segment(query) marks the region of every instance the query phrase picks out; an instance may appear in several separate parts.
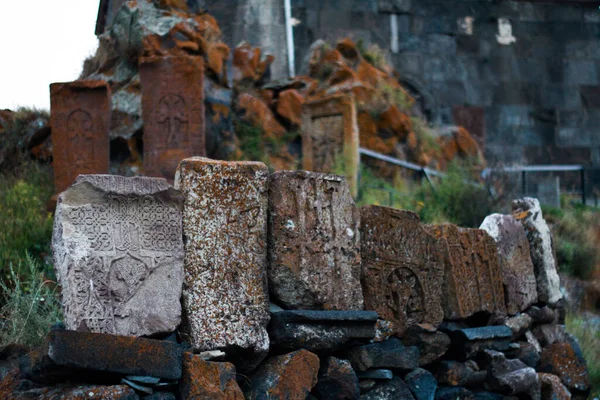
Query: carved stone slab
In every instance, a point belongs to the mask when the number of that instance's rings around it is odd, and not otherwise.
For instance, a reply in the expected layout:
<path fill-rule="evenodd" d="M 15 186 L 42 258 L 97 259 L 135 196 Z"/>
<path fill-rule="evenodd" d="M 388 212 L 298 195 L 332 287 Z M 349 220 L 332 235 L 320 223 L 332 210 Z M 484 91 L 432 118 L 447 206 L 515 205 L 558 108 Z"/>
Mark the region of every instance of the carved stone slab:
<path fill-rule="evenodd" d="M 202 57 L 179 56 L 177 57 L 147 57 L 140 60 L 140 75 L 142 90 L 142 111 L 144 123 L 144 170 L 146 175 L 162 177 L 172 181 L 179 162 L 185 158 L 205 155 L 204 93 L 203 89 L 204 71 Z"/>
<path fill-rule="evenodd" d="M 268 350 L 269 342 L 266 327 L 269 320 L 267 269 L 267 198 L 269 170 L 262 162 L 225 162 L 196 157 L 183 160 L 178 167 L 175 184 L 184 194 L 184 235 L 186 242 L 184 304 L 194 348 L 201 351 L 221 349 L 227 352 L 230 348 L 244 349 L 261 354 Z"/>
<path fill-rule="evenodd" d="M 365 309 L 377 311 L 380 317 L 392 323 L 393 332 L 400 335 L 409 327 L 416 324 L 429 323 L 436 326 L 440 324 L 444 316 L 442 306 L 442 287 L 444 276 L 444 265 L 443 260 L 446 256 L 447 250 L 444 243 L 439 241 L 425 231 L 417 215 L 412 212 L 377 206 L 365 206 L 360 208 L 361 216 L 361 228 L 363 284 Z"/>
<path fill-rule="evenodd" d="M 343 166 L 347 180 L 353 192 L 356 190 L 359 161 L 359 137 L 355 104 L 353 95 L 343 94 L 308 102 L 303 105 L 302 118 L 302 139 L 303 169 L 311 171 L 329 173 L 333 172 L 336 163 Z"/>
<path fill-rule="evenodd" d="M 51 101 L 51 120 L 53 155 L 53 164 L 55 187 L 57 193 L 64 191 L 73 183 L 79 174 L 96 174 L 109 173 L 109 133 L 111 121 L 111 90 L 105 81 L 77 81 L 66 83 L 55 83 L 50 85 Z"/>
<path fill-rule="evenodd" d="M 131 178 L 108 175 L 81 175 L 71 187 L 59 196 L 55 218 L 52 242 L 55 269 L 62 291 L 66 329 L 130 336 L 139 336 L 174 331 L 181 321 L 181 298 L 183 281 L 182 196 L 163 179 L 139 177 Z"/>
<path fill-rule="evenodd" d="M 563 298 L 560 289 L 560 279 L 556 267 L 556 262 L 552 236 L 548 225 L 543 216 L 539 201 L 534 198 L 526 198 L 514 200 L 512 205 L 513 211 L 513 215 L 524 227 L 530 247 L 530 253 L 534 268 L 536 277 L 539 300 L 546 303 L 554 304 Z"/>
<path fill-rule="evenodd" d="M 480 228 L 486 231 L 495 241 L 497 245 L 504 286 L 505 299 L 508 313 L 513 315 L 526 309 L 531 305 L 537 302 L 537 287 L 533 264 L 531 260 L 529 245 L 524 229 L 519 222 L 509 215 L 494 214 L 486 217 Z"/>
<path fill-rule="evenodd" d="M 302 171 L 280 171 L 271 175 L 269 195 L 269 276 L 270 290 L 278 303 L 289 309 L 363 310 L 363 298 L 360 283 L 361 268 L 359 227 L 360 216 L 345 179 L 340 176 Z"/>
<path fill-rule="evenodd" d="M 462 228 L 449 224 L 431 225 L 425 227 L 436 237 L 447 241 L 449 252 L 447 260 L 444 287 L 444 310 L 446 319 L 457 319 L 466 318 L 478 312 L 484 311 L 498 315 L 506 314 L 502 282 L 502 276 L 498 258 L 496 243 L 484 230 Z"/>

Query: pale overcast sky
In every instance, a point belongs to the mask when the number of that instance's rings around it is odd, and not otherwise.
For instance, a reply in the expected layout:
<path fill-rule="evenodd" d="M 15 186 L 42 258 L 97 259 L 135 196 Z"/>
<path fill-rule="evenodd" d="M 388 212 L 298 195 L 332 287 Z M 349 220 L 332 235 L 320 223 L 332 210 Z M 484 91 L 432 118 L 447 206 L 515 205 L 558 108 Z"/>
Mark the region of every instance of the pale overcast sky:
<path fill-rule="evenodd" d="M 15 109 L 20 106 L 25 106 L 49 109 L 49 83 L 75 80 L 81 71 L 83 60 L 94 53 L 97 46 L 97 39 L 94 33 L 99 0 L 0 0 L 0 109 Z"/>

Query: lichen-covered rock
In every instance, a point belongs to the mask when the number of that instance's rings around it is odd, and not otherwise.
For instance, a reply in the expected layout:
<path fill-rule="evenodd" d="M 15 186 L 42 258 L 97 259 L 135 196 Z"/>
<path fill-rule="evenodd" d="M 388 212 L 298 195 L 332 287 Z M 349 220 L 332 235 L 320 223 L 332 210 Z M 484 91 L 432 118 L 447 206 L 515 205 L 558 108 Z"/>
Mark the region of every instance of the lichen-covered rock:
<path fill-rule="evenodd" d="M 533 198 L 526 198 L 515 200 L 512 205 L 514 218 L 522 224 L 525 229 L 530 248 L 530 252 L 536 275 L 538 296 L 540 301 L 551 304 L 557 303 L 562 297 L 560 290 L 560 280 L 556 268 L 556 263 L 551 233 L 549 228 L 543 217 L 542 211 L 538 200 Z"/>
<path fill-rule="evenodd" d="M 542 350 L 541 361 L 538 371 L 553 374 L 559 377 L 564 385 L 572 391 L 580 393 L 587 393 L 591 390 L 590 379 L 585 360 L 580 350 L 569 343 L 553 343 Z"/>
<path fill-rule="evenodd" d="M 361 268 L 360 257 L 360 237 L 359 233 L 360 217 L 345 180 L 339 176 L 301 171 L 280 171 L 271 175 L 269 194 L 269 275 L 270 291 L 274 297 L 274 301 L 289 309 L 363 310 L 363 298 L 360 283 Z"/>
<path fill-rule="evenodd" d="M 487 378 L 487 371 L 479 369 L 479 366 L 473 361 L 469 361 L 465 363 L 458 362 L 456 361 L 446 360 L 441 362 L 437 368 L 436 376 L 440 384 L 452 386 L 474 386 L 476 387 L 482 384 Z"/>
<path fill-rule="evenodd" d="M 269 350 L 269 340 L 266 329 L 269 318 L 266 257 L 268 168 L 264 164 L 255 162 L 226 162 L 197 157 L 183 160 L 178 167 L 175 185 L 185 194 L 183 228 L 185 240 L 185 283 L 183 302 L 188 321 L 192 344 L 195 349 L 202 351 L 220 349 L 239 358 L 235 365 L 242 370 L 251 370 Z"/>
<path fill-rule="evenodd" d="M 438 384 L 434 376 L 429 371 L 418 368 L 406 375 L 404 379 L 409 388 L 416 400 L 434 400 L 436 391 Z"/>
<path fill-rule="evenodd" d="M 537 302 L 537 287 L 533 264 L 531 260 L 529 245 L 524 229 L 511 215 L 494 214 L 486 217 L 479 229 L 485 230 L 495 241 L 497 246 L 504 287 L 505 299 L 508 314 L 513 315 L 524 310 L 531 305 Z"/>
<path fill-rule="evenodd" d="M 303 96 L 295 89 L 288 89 L 280 93 L 277 102 L 277 113 L 295 125 L 300 125 L 301 123 L 302 106 L 305 100 Z"/>
<path fill-rule="evenodd" d="M 547 400 L 571 400 L 571 394 L 567 388 L 563 385 L 559 377 L 555 375 L 544 373 L 537 373 L 542 386 L 542 399 Z"/>
<path fill-rule="evenodd" d="M 519 360 L 509 360 L 501 353 L 494 351 L 486 350 L 484 353 L 487 360 L 488 368 L 488 382 L 490 389 L 512 395 L 526 393 L 533 400 L 541 400 L 541 385 L 536 372 L 533 368 L 528 367 Z"/>
<path fill-rule="evenodd" d="M 211 362 L 203 360 L 201 356 L 190 353 L 185 353 L 183 357 L 183 367 L 182 378 L 179 384 L 179 392 L 182 399 L 197 400 L 244 400 L 243 394 L 236 381 L 236 370 L 234 365 L 230 363 Z"/>
<path fill-rule="evenodd" d="M 328 357 L 320 366 L 318 382 L 314 389 L 314 393 L 322 399 L 341 400 L 350 400 L 357 399 L 360 395 L 359 381 L 349 361 L 340 359 L 333 357 Z"/>
<path fill-rule="evenodd" d="M 409 388 L 403 380 L 398 377 L 394 377 L 393 379 L 376 385 L 375 387 L 365 394 L 360 397 L 360 400 L 415 400 Z"/>
<path fill-rule="evenodd" d="M 418 367 L 419 357 L 419 351 L 415 346 L 405 347 L 397 338 L 393 338 L 380 343 L 376 343 L 350 348 L 347 352 L 346 356 L 350 361 L 354 369 L 358 371 L 365 371 L 371 368 L 391 368 L 405 371 L 409 371 Z"/>
<path fill-rule="evenodd" d="M 403 343 L 408 346 L 416 346 L 420 352 L 419 366 L 424 366 L 430 364 L 443 356 L 449 348 L 451 343 L 449 336 L 430 325 L 424 324 L 419 324 L 408 328 L 402 337 Z"/>
<path fill-rule="evenodd" d="M 131 178 L 107 175 L 80 175 L 73 186 L 59 196 L 55 217 L 52 241 L 55 271 L 61 287 L 66 329 L 134 336 L 149 335 L 174 331 L 181 322 L 181 308 L 180 301 L 183 279 L 182 196 L 162 179 L 141 177 Z"/>
<path fill-rule="evenodd" d="M 306 399 L 312 389 L 317 383 L 319 368 L 319 358 L 314 354 L 306 350 L 300 350 L 280 356 L 273 357 L 265 362 L 251 375 L 249 380 L 250 384 L 245 390 L 246 398 L 252 400 L 302 400 Z"/>

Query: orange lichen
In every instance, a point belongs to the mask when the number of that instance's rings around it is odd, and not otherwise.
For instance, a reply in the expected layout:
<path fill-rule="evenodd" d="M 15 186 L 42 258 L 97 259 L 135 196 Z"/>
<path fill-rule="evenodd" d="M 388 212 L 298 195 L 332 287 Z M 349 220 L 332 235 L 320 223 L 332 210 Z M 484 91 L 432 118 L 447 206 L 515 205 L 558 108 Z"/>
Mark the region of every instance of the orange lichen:
<path fill-rule="evenodd" d="M 289 89 L 280 93 L 277 103 L 277 113 L 288 120 L 294 124 L 299 125 L 301 122 L 302 106 L 304 102 L 304 99 L 297 90 L 293 89 Z"/>
<path fill-rule="evenodd" d="M 257 98 L 246 93 L 242 93 L 237 100 L 237 104 L 239 109 L 244 111 L 244 115 L 240 116 L 242 120 L 254 126 L 261 128 L 266 137 L 274 138 L 283 136 L 287 130 L 278 122 L 272 112 L 266 104 Z"/>

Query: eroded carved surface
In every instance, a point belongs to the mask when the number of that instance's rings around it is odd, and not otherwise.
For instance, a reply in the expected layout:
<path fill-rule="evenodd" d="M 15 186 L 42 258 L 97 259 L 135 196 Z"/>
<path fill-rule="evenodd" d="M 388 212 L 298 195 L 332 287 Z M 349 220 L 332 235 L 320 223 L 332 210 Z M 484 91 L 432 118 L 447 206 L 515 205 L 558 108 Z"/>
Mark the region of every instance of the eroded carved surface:
<path fill-rule="evenodd" d="M 313 170 L 320 172 L 329 172 L 333 171 L 337 157 L 342 157 L 343 149 L 344 122 L 342 114 L 325 116 L 312 119 L 312 129 L 310 133 L 312 137 Z"/>
<path fill-rule="evenodd" d="M 443 260 L 447 252 L 445 245 L 426 232 L 421 225 L 418 216 L 411 212 L 376 206 L 366 206 L 361 208 L 361 228 L 363 286 L 366 309 L 378 311 L 380 317 L 393 323 L 393 332 L 400 334 L 412 325 L 422 323 L 440 324 L 443 318 L 441 291 L 444 275 L 444 267 Z"/>
<path fill-rule="evenodd" d="M 446 269 L 444 287 L 444 304 L 445 318 L 450 319 L 466 318 L 480 311 L 501 315 L 506 313 L 501 272 L 495 242 L 485 231 L 478 229 L 459 228 L 454 225 L 446 224 L 442 225 L 430 225 L 425 228 L 437 238 L 447 241 L 450 256 L 446 260 Z"/>
<path fill-rule="evenodd" d="M 180 298 L 183 280 L 183 247 L 181 214 L 183 197 L 162 179 L 148 178 L 129 178 L 113 176 L 80 175 L 76 183 L 59 197 L 53 235 L 53 248 L 56 273 L 62 288 L 65 322 L 67 329 L 136 336 L 172 331 L 179 325 L 181 318 Z"/>
<path fill-rule="evenodd" d="M 256 162 L 226 162 L 197 157 L 183 160 L 178 167 L 175 184 L 185 195 L 184 214 L 184 236 L 186 241 L 184 305 L 194 348 L 202 351 L 220 349 L 240 348 L 262 354 L 268 350 L 269 342 L 266 327 L 269 319 L 266 257 L 268 168 L 263 164 Z"/>
<path fill-rule="evenodd" d="M 105 82 L 87 82 L 57 83 L 51 85 L 51 117 L 53 156 L 53 164 L 55 179 L 55 186 L 58 193 L 67 189 L 75 180 L 79 174 L 107 173 L 109 168 L 109 132 L 111 116 L 110 99 L 110 90 Z"/>
<path fill-rule="evenodd" d="M 295 309 L 357 310 L 363 309 L 363 298 L 360 283 L 360 248 L 359 225 L 360 217 L 345 180 L 340 176 L 300 171 L 282 171 L 271 174 L 269 202 L 270 209 L 269 262 L 270 289 L 276 301 L 286 308 Z"/>
<path fill-rule="evenodd" d="M 188 157 L 205 155 L 203 66 L 201 57 L 182 56 L 180 57 L 155 57 L 143 58 L 140 62 L 140 75 L 142 90 L 142 107 L 144 123 L 144 170 L 146 175 L 163 177 L 172 181 L 179 161 Z"/>

